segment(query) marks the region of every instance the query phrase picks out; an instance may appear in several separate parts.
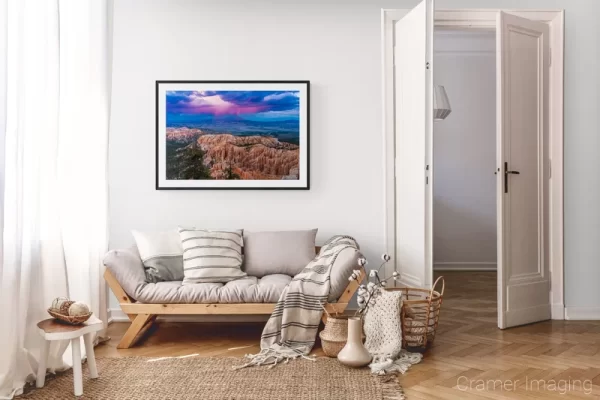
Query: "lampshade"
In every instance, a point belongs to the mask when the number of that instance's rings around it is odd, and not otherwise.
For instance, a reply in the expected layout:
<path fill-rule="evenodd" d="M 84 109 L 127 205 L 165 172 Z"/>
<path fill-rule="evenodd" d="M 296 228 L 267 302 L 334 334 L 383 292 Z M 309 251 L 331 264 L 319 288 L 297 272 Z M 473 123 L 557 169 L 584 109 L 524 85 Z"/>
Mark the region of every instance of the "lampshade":
<path fill-rule="evenodd" d="M 444 120 L 451 112 L 451 108 L 449 100 L 446 92 L 444 86 L 434 85 L 433 94 L 434 92 L 433 106 L 434 110 L 433 115 L 435 121 Z"/>

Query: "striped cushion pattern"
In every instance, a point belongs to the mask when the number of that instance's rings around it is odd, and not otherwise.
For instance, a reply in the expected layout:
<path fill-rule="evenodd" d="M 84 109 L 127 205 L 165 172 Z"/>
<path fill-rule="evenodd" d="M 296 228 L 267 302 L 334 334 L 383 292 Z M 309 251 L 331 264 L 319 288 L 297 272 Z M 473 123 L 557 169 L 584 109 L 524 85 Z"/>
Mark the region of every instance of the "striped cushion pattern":
<path fill-rule="evenodd" d="M 241 230 L 211 230 L 179 227 L 179 233 L 183 249 L 183 265 L 184 279 L 182 284 L 207 283 L 220 283 L 227 282 L 247 276 L 242 270 L 242 249 L 243 243 Z"/>

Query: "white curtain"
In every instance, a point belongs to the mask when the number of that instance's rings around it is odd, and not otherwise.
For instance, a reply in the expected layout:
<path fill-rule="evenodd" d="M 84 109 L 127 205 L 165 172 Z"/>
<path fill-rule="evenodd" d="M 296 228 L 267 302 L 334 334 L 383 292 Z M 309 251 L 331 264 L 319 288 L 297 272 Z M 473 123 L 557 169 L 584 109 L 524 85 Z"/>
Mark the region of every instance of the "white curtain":
<path fill-rule="evenodd" d="M 63 296 L 87 303 L 97 317 L 106 322 L 106 291 L 102 277 L 102 258 L 107 249 L 107 159 L 110 87 L 110 21 L 112 8 L 108 0 L 3 0 L 0 5 L 0 147 L 0 224 L 3 222 L 0 273 L 0 398 L 10 398 L 20 393 L 24 384 L 35 377 L 41 338 L 35 324 L 50 316 L 45 312 L 54 297 Z M 50 369 L 66 368 L 71 362 L 70 352 L 65 352 L 67 344 L 52 347 L 48 365 Z"/>

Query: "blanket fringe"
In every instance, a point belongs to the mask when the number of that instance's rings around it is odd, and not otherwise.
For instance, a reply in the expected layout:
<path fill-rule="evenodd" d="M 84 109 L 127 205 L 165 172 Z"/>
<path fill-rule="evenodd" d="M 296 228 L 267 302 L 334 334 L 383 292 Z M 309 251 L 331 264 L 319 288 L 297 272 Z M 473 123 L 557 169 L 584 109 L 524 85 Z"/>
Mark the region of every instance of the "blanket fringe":
<path fill-rule="evenodd" d="M 234 366 L 233 369 L 237 370 L 248 367 L 255 366 L 268 366 L 269 370 L 282 362 L 287 363 L 291 360 L 301 358 L 311 361 L 316 361 L 316 356 L 306 356 L 305 353 L 308 353 L 303 349 L 297 349 L 285 346 L 277 345 L 279 346 L 264 349 L 256 354 L 246 354 L 245 358 L 251 360 L 247 363 L 239 366 Z"/>
<path fill-rule="evenodd" d="M 372 362 L 369 366 L 373 374 L 382 375 L 390 373 L 400 373 L 404 374 L 413 364 L 419 363 L 422 359 L 422 354 L 418 353 L 410 353 L 404 350 L 402 350 L 396 359 L 393 358 L 389 355 L 375 355 Z"/>

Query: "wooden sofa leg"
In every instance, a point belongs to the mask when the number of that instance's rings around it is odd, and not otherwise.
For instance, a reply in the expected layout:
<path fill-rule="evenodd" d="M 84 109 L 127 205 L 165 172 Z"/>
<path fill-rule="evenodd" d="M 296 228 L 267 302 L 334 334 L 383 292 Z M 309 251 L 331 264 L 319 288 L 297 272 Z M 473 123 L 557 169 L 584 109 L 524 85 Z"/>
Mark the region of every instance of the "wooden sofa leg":
<path fill-rule="evenodd" d="M 131 347 L 135 344 L 136 338 L 140 337 L 144 332 L 148 330 L 156 318 L 156 315 L 152 314 L 138 314 L 133 321 L 121 340 L 117 346 L 118 349 L 126 349 Z"/>

